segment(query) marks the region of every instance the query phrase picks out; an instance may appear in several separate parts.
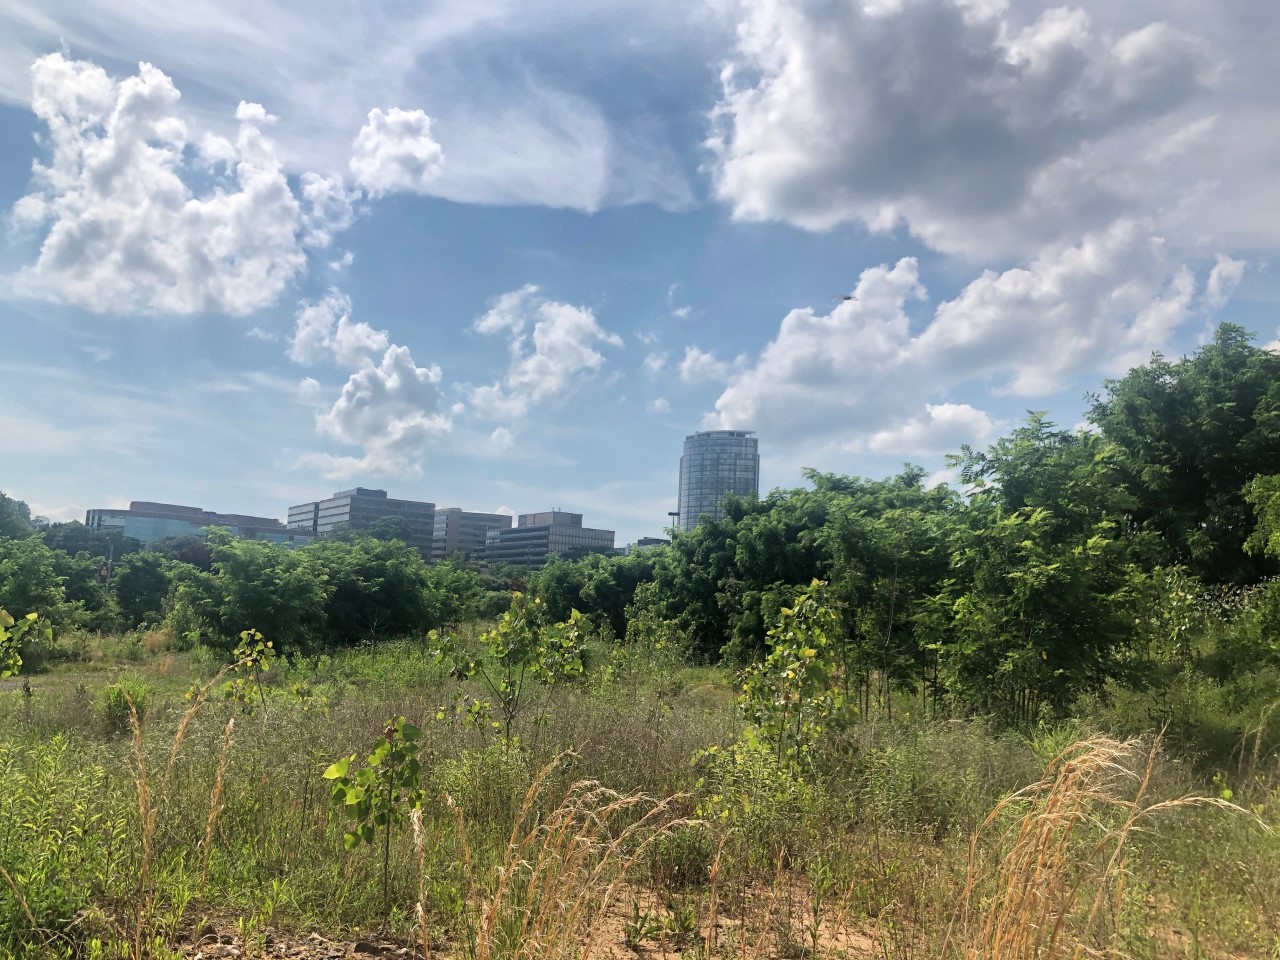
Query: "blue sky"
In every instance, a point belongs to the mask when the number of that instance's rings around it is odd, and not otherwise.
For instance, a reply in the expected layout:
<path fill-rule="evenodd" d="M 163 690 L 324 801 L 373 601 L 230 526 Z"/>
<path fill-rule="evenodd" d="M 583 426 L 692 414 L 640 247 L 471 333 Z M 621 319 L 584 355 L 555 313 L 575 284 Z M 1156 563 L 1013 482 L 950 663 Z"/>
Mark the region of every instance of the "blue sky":
<path fill-rule="evenodd" d="M 630 540 L 657 532 L 673 507 L 682 436 L 705 426 L 759 431 L 763 489 L 800 485 L 802 466 L 881 477 L 911 460 L 942 477 L 945 452 L 994 439 L 1034 408 L 1071 427 L 1082 419 L 1084 393 L 1152 353 L 1191 351 L 1221 319 L 1244 323 L 1266 344 L 1277 340 L 1280 113 L 1280 11 L 1249 0 L 1042 4 L 997 0 L 717 0 L 701 3 L 435 2 L 191 3 L 55 0 L 37 5 L 0 2 L 0 444 L 0 487 L 57 520 L 140 498 L 282 517 L 289 505 L 357 484 L 471 509 L 570 509 Z"/>

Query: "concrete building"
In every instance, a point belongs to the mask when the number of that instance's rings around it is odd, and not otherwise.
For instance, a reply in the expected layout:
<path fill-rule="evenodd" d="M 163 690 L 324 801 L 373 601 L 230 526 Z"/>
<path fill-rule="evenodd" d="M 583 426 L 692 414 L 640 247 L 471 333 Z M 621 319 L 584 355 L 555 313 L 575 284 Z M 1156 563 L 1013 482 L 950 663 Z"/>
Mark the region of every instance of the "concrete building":
<path fill-rule="evenodd" d="M 221 526 L 237 536 L 280 543 L 306 543 L 312 535 L 304 531 L 287 529 L 278 519 L 236 514 L 223 514 L 196 507 L 145 501 L 132 501 L 128 509 L 109 508 L 91 509 L 86 512 L 86 527 L 98 531 L 119 530 L 123 536 L 133 538 L 145 545 L 158 540 L 180 536 L 204 536 L 206 527 Z"/>
<path fill-rule="evenodd" d="M 511 529 L 513 519 L 510 515 L 466 511 L 455 507 L 436 510 L 435 515 L 431 558 L 432 562 L 438 562 L 458 552 L 470 559 L 482 559 L 484 555 L 486 536 L 490 530 Z"/>
<path fill-rule="evenodd" d="M 385 490 L 358 487 L 337 492 L 329 499 L 296 505 L 288 509 L 288 528 L 292 530 L 307 530 L 316 535 L 345 530 L 363 530 L 379 519 L 388 518 L 404 519 L 408 529 L 408 543 L 416 548 L 424 558 L 430 559 L 434 527 L 435 507 L 433 503 L 389 498 Z"/>
<path fill-rule="evenodd" d="M 722 516 L 721 503 L 727 494 L 742 496 L 759 496 L 759 465 L 758 442 L 751 431 L 717 430 L 699 432 L 686 437 L 680 462 L 678 509 L 678 525 L 682 530 L 691 531 L 706 516 L 717 520 Z"/>
<path fill-rule="evenodd" d="M 520 515 L 515 527 L 488 531 L 486 538 L 485 555 L 486 562 L 512 564 L 536 569 L 544 566 L 551 554 L 573 560 L 592 552 L 613 552 L 615 533 L 611 530 L 587 528 L 582 526 L 582 515 L 553 510 L 537 513 Z"/>

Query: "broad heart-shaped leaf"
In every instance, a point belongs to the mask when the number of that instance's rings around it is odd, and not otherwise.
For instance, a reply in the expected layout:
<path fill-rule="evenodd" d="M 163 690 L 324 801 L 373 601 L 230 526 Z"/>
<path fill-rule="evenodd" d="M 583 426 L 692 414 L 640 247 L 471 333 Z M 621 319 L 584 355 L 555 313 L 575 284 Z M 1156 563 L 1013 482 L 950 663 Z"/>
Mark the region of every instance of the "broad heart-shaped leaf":
<path fill-rule="evenodd" d="M 421 729 L 408 722 L 402 722 L 400 726 L 399 732 L 402 738 L 406 741 L 412 742 L 417 740 L 421 735 Z"/>
<path fill-rule="evenodd" d="M 374 826 L 368 822 L 364 822 L 359 827 L 359 834 L 361 839 L 370 844 L 374 842 L 375 834 Z"/>
<path fill-rule="evenodd" d="M 344 833 L 344 847 L 347 852 L 353 851 L 359 845 L 361 840 L 360 836 L 355 833 L 349 832 Z"/>
<path fill-rule="evenodd" d="M 6 611 L 2 608 L 0 608 L 0 627 L 7 628 L 12 626 L 15 622 L 14 618 Z"/>
<path fill-rule="evenodd" d="M 323 772 L 322 777 L 328 780 L 332 780 L 346 777 L 353 757 L 345 757 L 332 764 Z"/>
<path fill-rule="evenodd" d="M 358 786 L 352 786 L 347 788 L 345 802 L 348 806 L 356 804 L 365 796 L 365 789 Z"/>

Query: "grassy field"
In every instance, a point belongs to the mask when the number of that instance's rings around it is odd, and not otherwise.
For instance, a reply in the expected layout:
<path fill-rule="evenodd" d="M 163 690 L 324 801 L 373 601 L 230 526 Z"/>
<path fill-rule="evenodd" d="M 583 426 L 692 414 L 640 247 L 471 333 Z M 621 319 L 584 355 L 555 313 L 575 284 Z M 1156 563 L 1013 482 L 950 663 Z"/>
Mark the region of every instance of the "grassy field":
<path fill-rule="evenodd" d="M 460 675 L 425 642 L 392 643 L 311 658 L 277 659 L 270 671 L 220 674 L 230 657 L 203 650 L 173 652 L 164 633 L 86 642 L 75 659 L 0 688 L 0 957 L 87 957 L 435 955 L 460 958 L 606 956 L 971 958 L 1126 957 L 1143 958 L 1280 958 L 1280 767 L 1245 736 L 1229 756 L 1179 756 L 1155 743 L 1155 730 L 1136 742 L 1105 739 L 1105 718 L 1002 731 L 976 720 L 912 716 L 912 704 L 899 704 L 892 722 L 868 717 L 830 729 L 801 777 L 764 751 L 733 749 L 743 725 L 729 672 L 687 666 L 661 651 L 589 649 L 581 675 L 554 687 L 528 682 L 508 741 L 473 706 L 494 697 L 477 676 Z M 371 822 L 368 841 L 345 849 L 357 803 L 334 805 L 329 765 L 354 754 L 354 773 L 399 716 L 412 725 L 403 752 L 417 761 L 399 794 L 375 784 L 361 796 L 391 797 L 392 822 Z M 238 700 L 224 696 L 223 683 L 243 679 Z"/>

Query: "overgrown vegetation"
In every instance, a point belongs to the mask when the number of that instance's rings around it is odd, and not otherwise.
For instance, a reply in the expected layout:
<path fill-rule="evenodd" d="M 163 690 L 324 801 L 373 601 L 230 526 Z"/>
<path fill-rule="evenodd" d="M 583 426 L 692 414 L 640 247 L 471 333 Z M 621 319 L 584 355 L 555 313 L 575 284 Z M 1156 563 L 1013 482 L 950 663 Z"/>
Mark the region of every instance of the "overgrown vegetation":
<path fill-rule="evenodd" d="M 1280 945 L 1280 635 L 1280 359 L 1227 326 L 1192 359 L 1159 359 L 1106 386 L 1090 414 L 1098 432 L 1062 431 L 1038 414 L 984 451 L 963 450 L 952 460 L 959 489 L 926 486 L 916 467 L 881 482 L 809 472 L 810 487 L 728 504 L 727 514 L 650 553 L 554 562 L 529 576 L 423 561 L 388 530 L 344 535 L 296 550 L 224 535 L 147 550 L 70 525 L 35 523 L 21 502 L 0 499 L 0 956 L 150 958 L 273 951 L 317 933 L 331 941 L 386 940 L 425 955 L 540 958 L 654 952 L 702 957 L 1048 958 L 1089 956 L 1274 958 Z"/>

